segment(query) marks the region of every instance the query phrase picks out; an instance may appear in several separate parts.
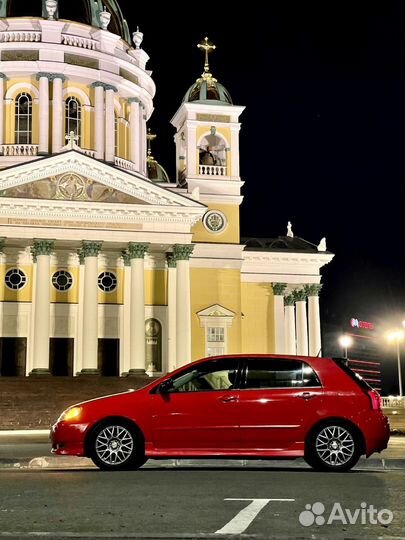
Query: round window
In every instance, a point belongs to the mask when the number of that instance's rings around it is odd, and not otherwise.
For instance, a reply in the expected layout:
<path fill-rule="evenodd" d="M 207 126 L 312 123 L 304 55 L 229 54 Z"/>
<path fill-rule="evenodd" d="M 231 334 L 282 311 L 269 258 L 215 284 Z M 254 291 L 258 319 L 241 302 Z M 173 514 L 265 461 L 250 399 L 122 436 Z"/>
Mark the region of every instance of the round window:
<path fill-rule="evenodd" d="M 22 270 L 15 268 L 8 270 L 5 276 L 5 283 L 8 288 L 12 290 L 18 290 L 24 287 L 27 281 L 27 278 L 25 274 Z"/>
<path fill-rule="evenodd" d="M 114 273 L 107 271 L 106 272 L 102 272 L 98 277 L 98 287 L 104 292 L 112 292 L 116 289 L 117 285 L 117 279 Z"/>
<path fill-rule="evenodd" d="M 71 288 L 73 284 L 73 280 L 72 276 L 68 271 L 64 270 L 58 270 L 53 274 L 52 279 L 52 284 L 56 290 L 61 291 L 66 291 Z"/>
<path fill-rule="evenodd" d="M 226 227 L 227 223 L 226 216 L 221 212 L 217 210 L 213 210 L 206 213 L 203 219 L 203 223 L 206 229 L 211 232 L 218 233 L 222 232 Z"/>

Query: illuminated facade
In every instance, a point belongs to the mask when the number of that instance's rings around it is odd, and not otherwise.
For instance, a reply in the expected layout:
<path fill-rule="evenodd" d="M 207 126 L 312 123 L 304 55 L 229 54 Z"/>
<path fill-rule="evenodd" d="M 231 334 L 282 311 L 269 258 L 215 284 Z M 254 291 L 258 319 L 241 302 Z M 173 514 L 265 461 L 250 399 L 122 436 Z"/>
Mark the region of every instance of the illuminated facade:
<path fill-rule="evenodd" d="M 171 122 L 176 130 L 176 179 L 173 183 L 148 149 L 147 122 L 153 111 L 154 82 L 146 68 L 148 54 L 141 48 L 142 32 L 131 34 L 115 0 L 100 2 L 81 0 L 76 22 L 64 19 L 64 3 L 51 0 L 32 2 L 28 8 L 15 0 L 0 5 L 0 375 L 52 374 L 57 375 L 96 374 L 161 373 L 205 355 L 244 352 L 278 352 L 288 354 L 317 354 L 321 347 L 318 297 L 321 267 L 333 258 L 322 241 L 318 247 L 293 236 L 290 225 L 286 236 L 266 243 L 255 241 L 240 243 L 239 208 L 242 201 L 239 168 L 239 118 L 244 108 L 233 104 L 228 91 L 209 73 L 208 54 L 213 47 L 206 39 L 199 46 L 207 55 L 203 75 L 192 85 Z"/>

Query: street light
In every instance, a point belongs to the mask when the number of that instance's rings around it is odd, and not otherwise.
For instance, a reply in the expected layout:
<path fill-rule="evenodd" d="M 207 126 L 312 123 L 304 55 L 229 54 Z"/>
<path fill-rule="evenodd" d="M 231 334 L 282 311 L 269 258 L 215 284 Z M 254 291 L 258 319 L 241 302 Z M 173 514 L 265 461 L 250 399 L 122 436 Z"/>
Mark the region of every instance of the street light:
<path fill-rule="evenodd" d="M 347 359 L 348 357 L 348 347 L 352 346 L 353 340 L 350 336 L 345 334 L 345 335 L 340 336 L 338 340 L 340 345 L 343 347 L 344 351 L 344 358 Z"/>
<path fill-rule="evenodd" d="M 400 351 L 400 343 L 404 338 L 404 331 L 399 329 L 391 332 L 386 336 L 389 342 L 396 342 L 397 357 L 398 371 L 399 391 L 399 395 L 402 399 L 403 394 L 402 391 L 402 376 L 401 372 Z"/>

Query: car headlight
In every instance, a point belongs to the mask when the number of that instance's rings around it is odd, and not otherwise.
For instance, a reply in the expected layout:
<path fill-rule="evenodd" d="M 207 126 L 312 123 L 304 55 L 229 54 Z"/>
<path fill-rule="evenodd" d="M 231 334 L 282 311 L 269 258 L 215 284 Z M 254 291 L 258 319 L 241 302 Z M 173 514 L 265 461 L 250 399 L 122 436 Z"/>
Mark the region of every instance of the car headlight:
<path fill-rule="evenodd" d="M 80 417 L 82 412 L 82 408 L 80 407 L 71 407 L 63 412 L 60 416 L 57 422 L 62 421 L 67 421 L 78 420 Z"/>

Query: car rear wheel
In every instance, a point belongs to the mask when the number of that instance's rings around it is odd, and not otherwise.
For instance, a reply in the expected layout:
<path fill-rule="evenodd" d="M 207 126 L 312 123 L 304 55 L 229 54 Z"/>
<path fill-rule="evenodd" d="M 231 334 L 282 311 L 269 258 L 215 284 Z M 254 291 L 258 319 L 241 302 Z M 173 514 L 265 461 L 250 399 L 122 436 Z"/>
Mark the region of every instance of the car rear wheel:
<path fill-rule="evenodd" d="M 349 425 L 342 422 L 335 421 L 318 427 L 310 435 L 307 444 L 305 459 L 310 466 L 316 470 L 342 472 L 350 470 L 359 460 L 361 453 L 361 442 L 359 437 L 354 428 Z"/>
<path fill-rule="evenodd" d="M 121 470 L 136 469 L 142 466 L 147 460 L 145 456 L 143 442 L 140 437 L 136 432 L 135 428 L 124 422 L 116 421 L 106 422 L 97 426 L 92 434 L 90 444 L 90 456 L 93 461 L 100 469 L 107 470 Z"/>

